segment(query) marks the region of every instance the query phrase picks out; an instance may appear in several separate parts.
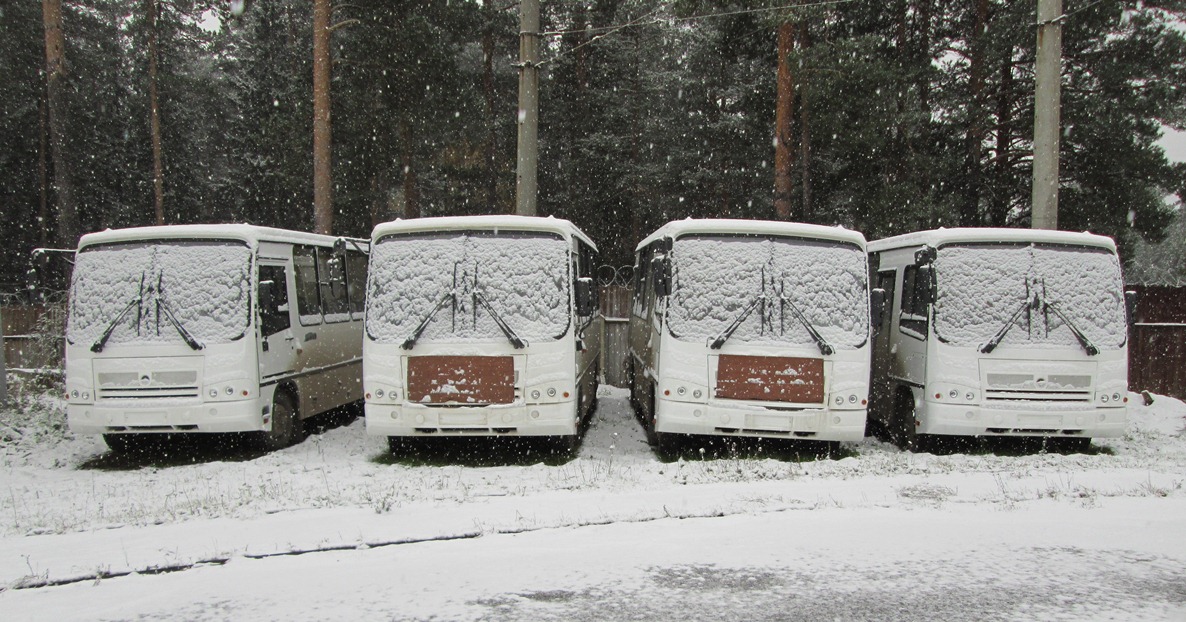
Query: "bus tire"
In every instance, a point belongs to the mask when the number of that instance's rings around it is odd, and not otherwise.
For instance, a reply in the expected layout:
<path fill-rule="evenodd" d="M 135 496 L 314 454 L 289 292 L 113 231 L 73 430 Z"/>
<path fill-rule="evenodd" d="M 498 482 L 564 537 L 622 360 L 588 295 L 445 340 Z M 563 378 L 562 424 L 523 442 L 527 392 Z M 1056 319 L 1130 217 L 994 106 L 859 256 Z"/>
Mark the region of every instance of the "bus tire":
<path fill-rule="evenodd" d="M 918 449 L 919 443 L 919 437 L 917 430 L 915 412 L 915 402 L 912 392 L 908 390 L 900 390 L 895 398 L 893 414 L 889 427 L 889 434 L 893 443 L 904 451 L 914 451 Z"/>
<path fill-rule="evenodd" d="M 263 449 L 270 451 L 286 448 L 300 441 L 303 425 L 296 402 L 288 391 L 277 390 L 273 398 L 271 418 L 271 430 L 259 432 L 259 443 Z"/>

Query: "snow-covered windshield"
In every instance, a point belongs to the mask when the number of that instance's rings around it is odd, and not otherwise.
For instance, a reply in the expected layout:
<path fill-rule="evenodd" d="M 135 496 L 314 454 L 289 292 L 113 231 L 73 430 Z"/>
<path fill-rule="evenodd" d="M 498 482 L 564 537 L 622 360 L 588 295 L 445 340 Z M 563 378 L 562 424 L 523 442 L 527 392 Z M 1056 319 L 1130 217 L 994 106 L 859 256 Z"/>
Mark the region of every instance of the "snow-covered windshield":
<path fill-rule="evenodd" d="M 91 246 L 78 251 L 72 278 L 70 305 L 66 336 L 70 343 L 91 346 L 110 330 L 104 345 L 139 343 L 181 343 L 185 340 L 169 315 L 199 342 L 205 345 L 228 342 L 242 337 L 249 326 L 250 302 L 249 274 L 252 254 L 244 242 L 215 240 L 149 241 Z"/>
<path fill-rule="evenodd" d="M 696 235 L 677 238 L 671 251 L 672 287 L 667 316 L 671 333 L 681 340 L 702 342 L 719 336 L 757 299 L 764 298 L 728 338 L 730 343 L 813 345 L 817 343 L 805 323 L 796 316 L 795 309 L 832 347 L 852 349 L 862 346 L 868 338 L 867 262 L 865 254 L 856 245 L 839 242 L 783 237 L 760 237 L 736 235 Z"/>
<path fill-rule="evenodd" d="M 497 323 L 496 314 L 512 332 L 527 342 L 556 339 L 567 333 L 569 322 L 569 257 L 567 241 L 555 233 L 503 231 L 458 231 L 395 235 L 380 239 L 371 250 L 366 325 L 369 337 L 383 343 L 403 343 L 431 316 L 417 341 L 441 340 L 455 342 L 506 340 L 507 336 Z"/>
<path fill-rule="evenodd" d="M 981 346 L 1012 323 L 999 343 L 1030 346 L 1079 347 L 1080 343 L 1074 332 L 1079 331 L 1099 348 L 1118 348 L 1126 342 L 1126 325 L 1121 272 L 1117 256 L 1106 249 L 1076 246 L 1025 243 L 1021 244 L 979 244 L 947 245 L 939 249 L 934 265 L 937 290 L 934 311 L 935 334 L 943 341 L 958 346 Z"/>

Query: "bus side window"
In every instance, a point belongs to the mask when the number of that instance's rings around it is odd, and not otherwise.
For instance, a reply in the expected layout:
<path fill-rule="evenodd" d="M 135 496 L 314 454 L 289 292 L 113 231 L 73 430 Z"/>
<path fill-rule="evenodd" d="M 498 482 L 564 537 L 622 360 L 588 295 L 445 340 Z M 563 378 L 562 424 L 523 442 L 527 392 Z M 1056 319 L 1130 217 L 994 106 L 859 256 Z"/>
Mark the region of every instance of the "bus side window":
<path fill-rule="evenodd" d="M 896 289 L 896 270 L 886 270 L 877 273 L 877 283 L 876 287 L 881 289 L 885 292 L 884 303 L 884 308 L 882 314 L 882 320 L 877 330 L 879 334 L 888 334 L 888 330 L 892 324 L 894 297 Z"/>
<path fill-rule="evenodd" d="M 346 256 L 346 268 L 348 299 L 351 312 L 355 320 L 361 318 L 365 305 L 365 292 L 367 280 L 367 256 L 361 252 L 350 250 Z"/>
<path fill-rule="evenodd" d="M 926 287 L 918 281 L 918 266 L 910 265 L 905 268 L 903 281 L 899 327 L 900 332 L 917 339 L 926 340 L 928 332 L 928 303 L 926 299 Z"/>
<path fill-rule="evenodd" d="M 322 312 L 317 275 L 316 252 L 314 247 L 298 246 L 293 248 L 293 255 L 297 296 L 297 306 L 301 324 L 305 326 L 321 324 L 322 319 Z"/>
<path fill-rule="evenodd" d="M 266 296 L 260 296 L 261 305 L 259 310 L 260 328 L 263 337 L 268 337 L 287 329 L 291 326 L 289 311 L 286 272 L 283 266 L 265 266 L 259 266 L 259 284 L 261 292 L 266 290 L 270 293 Z"/>

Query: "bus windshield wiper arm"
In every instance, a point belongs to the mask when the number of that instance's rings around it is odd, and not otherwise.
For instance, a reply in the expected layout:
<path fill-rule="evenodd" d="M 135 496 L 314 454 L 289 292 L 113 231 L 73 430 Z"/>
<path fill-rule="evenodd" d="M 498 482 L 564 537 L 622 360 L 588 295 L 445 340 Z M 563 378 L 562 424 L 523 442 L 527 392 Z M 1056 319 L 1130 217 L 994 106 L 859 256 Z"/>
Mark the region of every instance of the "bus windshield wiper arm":
<path fill-rule="evenodd" d="M 736 318 L 731 324 L 715 337 L 710 345 L 710 349 L 719 350 L 724 344 L 736 331 L 744 321 L 765 298 L 765 294 L 760 294 L 753 299 L 750 303 Z"/>
<path fill-rule="evenodd" d="M 1001 342 L 1010 329 L 1013 327 L 1023 312 L 1032 305 L 1031 301 L 1027 297 L 1027 300 L 1023 301 L 998 332 L 990 340 L 979 347 L 981 353 L 988 354 L 992 352 Z"/>
<path fill-rule="evenodd" d="M 193 337 L 176 316 L 168 302 L 165 298 L 162 281 L 163 275 L 158 275 L 158 281 L 156 302 L 158 306 L 158 310 L 164 310 L 166 318 L 177 331 L 189 347 L 194 350 L 200 350 L 204 348 L 203 344 Z"/>
<path fill-rule="evenodd" d="M 1061 310 L 1059 306 L 1054 303 L 1048 302 L 1044 303 L 1045 308 L 1052 310 L 1068 327 L 1089 356 L 1093 356 L 1099 354 L 1099 349 L 1090 340 Z"/>
<path fill-rule="evenodd" d="M 834 348 L 818 331 L 814 326 L 798 308 L 781 292 L 779 299 L 780 304 L 790 308 L 793 314 L 805 328 L 816 343 L 822 355 L 830 355 L 836 352 Z"/>
<path fill-rule="evenodd" d="M 452 290 L 443 294 L 434 307 L 421 321 L 412 334 L 402 343 L 401 348 L 405 350 L 411 350 L 433 319 L 445 305 L 445 304 L 454 300 L 455 292 Z"/>
<path fill-rule="evenodd" d="M 143 302 L 143 291 L 145 275 L 146 274 L 142 273 L 139 290 L 136 296 L 128 302 L 120 312 L 107 326 L 102 334 L 94 343 L 90 348 L 92 352 L 97 353 L 101 352 L 117 326 L 121 323 L 135 305 L 137 309 L 137 328 L 139 331 L 139 325 L 140 309 Z"/>
<path fill-rule="evenodd" d="M 515 331 L 509 326 L 490 304 L 480 290 L 475 289 L 473 292 L 473 297 L 476 303 L 487 310 L 496 324 L 516 349 L 522 349 L 527 345 L 525 341 L 519 337 Z"/>

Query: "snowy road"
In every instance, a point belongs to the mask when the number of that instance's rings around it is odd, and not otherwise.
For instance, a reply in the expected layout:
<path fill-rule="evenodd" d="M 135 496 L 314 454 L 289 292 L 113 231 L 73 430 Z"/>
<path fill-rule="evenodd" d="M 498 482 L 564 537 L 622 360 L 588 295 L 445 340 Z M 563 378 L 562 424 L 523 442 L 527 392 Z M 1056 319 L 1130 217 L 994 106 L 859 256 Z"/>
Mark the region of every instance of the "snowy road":
<path fill-rule="evenodd" d="M 390 461 L 381 439 L 366 437 L 361 420 L 312 437 L 300 445 L 274 454 L 239 454 L 236 461 L 216 462 L 210 452 L 128 465 L 110 459 L 96 439 L 37 439 L 5 447 L 0 493 L 0 619 L 467 619 L 648 620 L 655 619 L 1186 620 L 1186 439 L 1181 432 L 1186 406 L 1163 397 L 1151 408 L 1134 408 L 1132 433 L 1092 455 L 906 454 L 873 439 L 844 448 L 839 459 L 792 462 L 785 451 L 747 458 L 727 453 L 662 464 L 648 450 L 621 390 L 607 389 L 578 459 L 553 466 L 507 451 L 496 461 L 427 455 L 431 464 Z"/>

